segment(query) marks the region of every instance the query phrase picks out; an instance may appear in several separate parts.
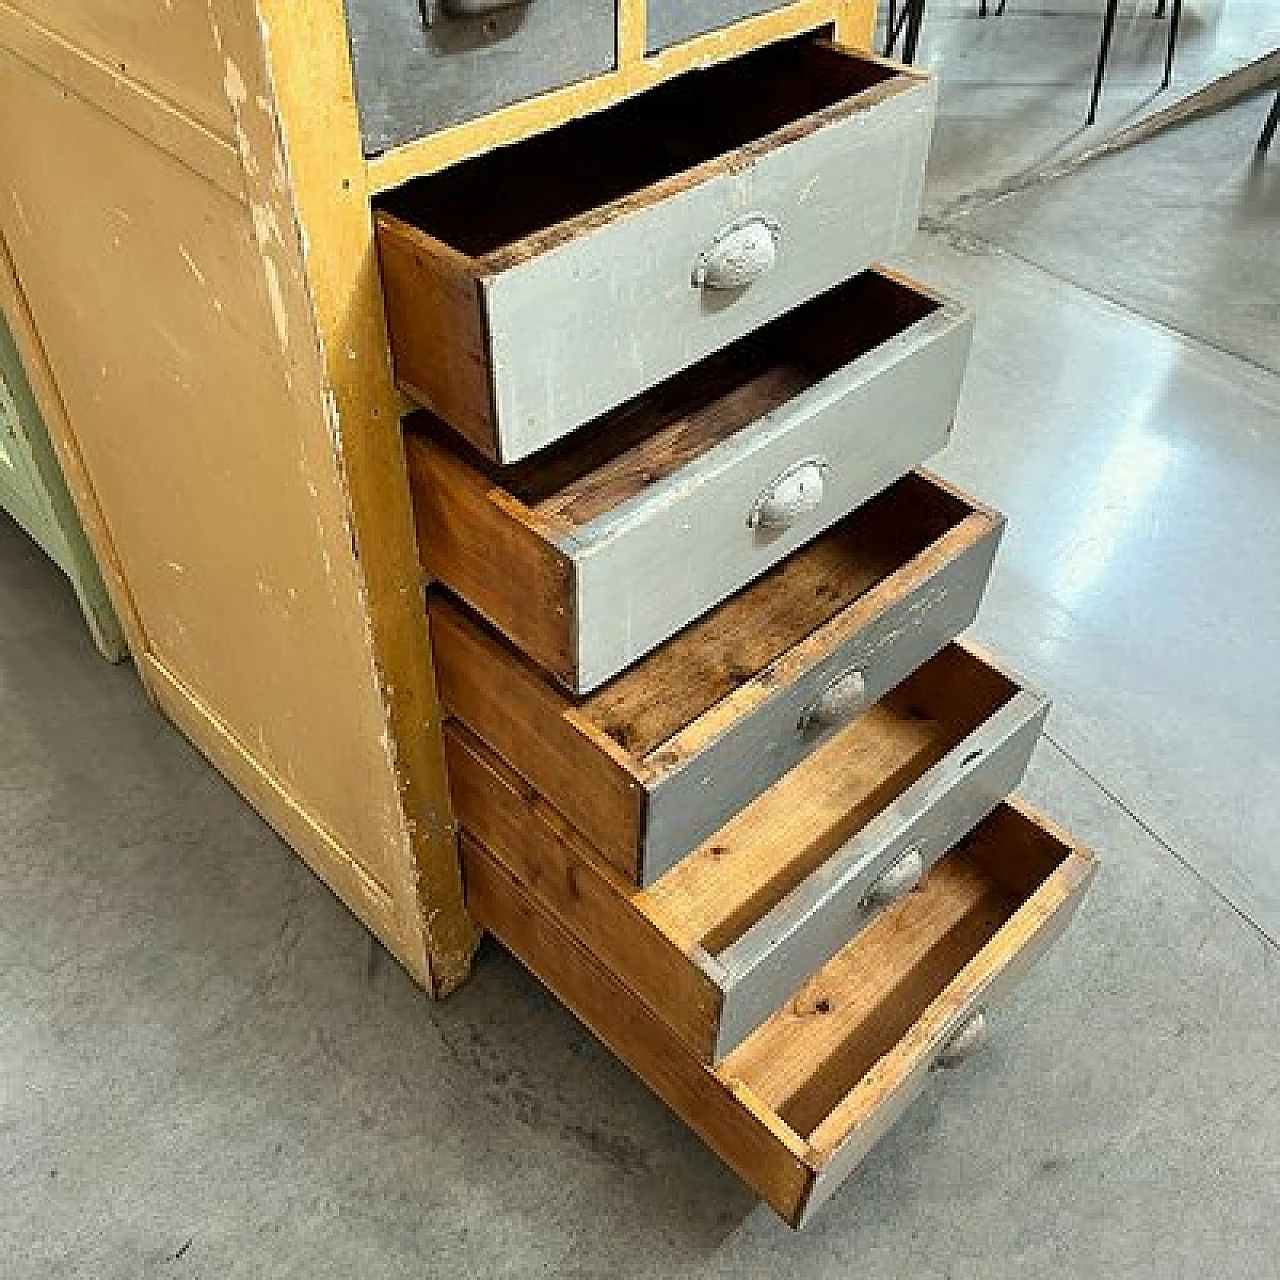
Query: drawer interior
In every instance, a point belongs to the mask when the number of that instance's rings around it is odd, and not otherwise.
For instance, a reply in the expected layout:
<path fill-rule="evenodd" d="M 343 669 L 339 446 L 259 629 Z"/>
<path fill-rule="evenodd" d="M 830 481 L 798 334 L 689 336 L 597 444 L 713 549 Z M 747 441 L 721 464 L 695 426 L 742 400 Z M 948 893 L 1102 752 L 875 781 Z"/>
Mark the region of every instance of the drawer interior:
<path fill-rule="evenodd" d="M 521 463 L 499 469 L 427 412 L 414 413 L 407 421 L 409 429 L 432 433 L 542 519 L 580 529 L 670 476 L 840 368 L 850 364 L 943 308 L 943 301 L 892 275 L 871 269 L 751 334 Z"/>
<path fill-rule="evenodd" d="M 644 907 L 687 952 L 699 947 L 715 956 L 728 948 L 826 862 L 846 842 L 1021 691 L 1017 683 L 967 649 L 953 643 L 771 787 L 703 844 L 644 891 Z"/>
<path fill-rule="evenodd" d="M 742 685 L 758 680 L 775 661 L 883 581 L 900 571 L 973 514 L 972 505 L 921 475 L 911 473 L 592 694 L 577 702 L 577 712 L 630 754 L 668 768 L 676 761 L 662 756 L 664 744 Z"/>
<path fill-rule="evenodd" d="M 991 942 L 1071 853 L 1069 847 L 1011 806 L 1002 806 L 931 870 L 918 890 L 884 912 L 804 986 L 800 993 L 721 1063 L 720 1074 L 740 1080 L 796 1133 L 812 1142 L 839 1106 L 839 1131 L 850 1128 L 859 1108 L 858 1088 L 885 1059 L 894 1053 L 918 1057 L 930 1047 L 912 1039 L 913 1027 L 942 999 L 957 976 Z M 862 1107 L 868 1110 L 878 1103 L 877 1091 L 868 1088 Z"/>
<path fill-rule="evenodd" d="M 530 235 L 609 204 L 790 127 L 805 127 L 824 110 L 894 82 L 915 83 L 913 74 L 889 64 L 845 52 L 827 42 L 806 36 L 774 44 L 710 68 L 693 70 L 619 104 L 524 141 L 471 158 L 441 172 L 416 179 L 381 201 L 384 209 L 466 255 L 478 258 Z"/>

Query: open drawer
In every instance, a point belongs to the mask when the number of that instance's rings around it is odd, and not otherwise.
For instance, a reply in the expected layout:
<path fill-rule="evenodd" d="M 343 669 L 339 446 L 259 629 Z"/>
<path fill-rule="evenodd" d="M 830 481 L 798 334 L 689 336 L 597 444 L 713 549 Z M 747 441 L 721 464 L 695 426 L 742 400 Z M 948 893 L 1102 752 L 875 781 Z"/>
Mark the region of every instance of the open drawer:
<path fill-rule="evenodd" d="M 933 1066 L 954 1066 L 981 1043 L 989 1011 L 1066 928 L 1097 866 L 1092 855 L 1015 801 L 1002 805 L 928 874 L 920 888 L 885 911 L 815 975 L 800 992 L 715 1069 L 705 1064 L 605 964 L 561 926 L 476 840 L 464 835 L 462 847 L 470 908 L 474 915 L 791 1225 L 799 1227 L 845 1178 L 927 1084 Z"/>
<path fill-rule="evenodd" d="M 546 908 L 672 1027 L 701 1060 L 716 1061 L 735 1048 L 878 913 L 916 887 L 929 868 L 1018 785 L 1043 727 L 1048 703 L 965 648 L 952 644 L 766 791 L 646 890 L 637 889 L 601 860 L 565 819 L 473 736 L 453 723 L 445 728 L 450 782 L 457 819 Z"/>
<path fill-rule="evenodd" d="M 406 447 L 424 570 L 448 586 L 572 692 L 587 693 L 946 445 L 972 336 L 972 313 L 899 276 L 869 270 L 703 361 L 525 462 L 504 469 L 485 461 L 426 413 L 413 417 Z"/>
<path fill-rule="evenodd" d="M 654 880 L 798 762 L 896 685 L 970 623 L 984 593 L 1003 519 L 923 474 L 912 474 L 830 529 L 591 695 L 573 698 L 464 606 L 437 588 L 428 597 L 439 696 L 446 710 L 481 738 L 571 819 L 600 854 L 638 884 Z"/>
<path fill-rule="evenodd" d="M 395 370 L 401 387 L 496 461 L 516 461 L 904 246 L 916 228 L 935 97 L 929 76 L 808 35 L 766 47 L 710 68 L 693 70 L 606 110 L 413 181 L 385 198 L 375 221 Z"/>

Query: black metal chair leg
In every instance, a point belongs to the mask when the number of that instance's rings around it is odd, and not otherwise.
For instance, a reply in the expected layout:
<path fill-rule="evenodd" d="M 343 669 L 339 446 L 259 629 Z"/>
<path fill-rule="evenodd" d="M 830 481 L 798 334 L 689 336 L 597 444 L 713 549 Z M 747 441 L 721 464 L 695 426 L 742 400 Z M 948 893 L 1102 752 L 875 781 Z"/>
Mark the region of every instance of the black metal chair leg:
<path fill-rule="evenodd" d="M 1154 17 L 1158 19 L 1165 16 L 1167 4 L 1167 0 L 1157 0 L 1154 13 Z"/>
<path fill-rule="evenodd" d="M 923 19 L 925 0 L 906 0 L 908 12 L 903 57 L 903 61 L 908 64 L 913 64 L 916 56 Z"/>
<path fill-rule="evenodd" d="M 888 7 L 886 25 L 886 41 L 884 51 L 884 57 L 891 57 L 893 52 L 895 37 L 895 32 L 897 13 L 897 0 L 888 0 Z"/>
<path fill-rule="evenodd" d="M 979 18 L 985 18 L 988 16 L 987 11 L 987 0 L 979 0 Z"/>
<path fill-rule="evenodd" d="M 1280 124 L 1280 90 L 1277 95 L 1266 122 L 1258 143 L 1257 149 L 1259 153 L 1264 153 L 1268 150 Z"/>
<path fill-rule="evenodd" d="M 1182 0 L 1173 0 L 1172 15 L 1170 19 L 1170 25 L 1168 47 L 1163 80 L 1161 85 L 1161 89 L 1166 89 L 1170 86 L 1174 61 L 1177 37 L 1182 9 Z M 1163 0 L 1162 0 L 1158 14 L 1163 11 Z"/>
<path fill-rule="evenodd" d="M 1095 121 L 1105 72 L 1105 68 L 1111 42 L 1118 9 L 1118 0 L 1108 0 L 1092 95 L 1086 123 L 1091 126 Z"/>

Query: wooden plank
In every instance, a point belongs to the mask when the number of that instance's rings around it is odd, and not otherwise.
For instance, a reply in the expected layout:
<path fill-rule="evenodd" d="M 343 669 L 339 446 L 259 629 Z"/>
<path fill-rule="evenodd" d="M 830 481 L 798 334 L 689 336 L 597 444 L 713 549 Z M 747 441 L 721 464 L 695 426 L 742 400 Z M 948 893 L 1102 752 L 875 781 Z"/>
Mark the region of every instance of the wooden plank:
<path fill-rule="evenodd" d="M 379 256 L 386 313 L 399 385 L 419 403 L 439 414 L 478 448 L 491 456 L 495 450 L 493 395 L 490 378 L 488 341 L 479 280 L 469 260 L 398 220 L 381 213 L 377 219 Z"/>
<path fill-rule="evenodd" d="M 644 57 L 642 0 L 623 0 L 620 5 L 619 68 L 616 72 L 514 104 L 476 121 L 443 130 L 370 159 L 368 166 L 369 189 L 383 193 L 477 153 L 527 138 L 557 124 L 609 106 L 691 68 L 713 64 L 769 42 L 834 23 L 839 38 L 853 47 L 870 48 L 875 18 L 875 0 L 803 0 L 673 48 L 656 57 Z"/>
<path fill-rule="evenodd" d="M 629 985 L 702 1060 L 711 1060 L 721 999 L 716 967 L 697 945 L 682 950 L 679 940 L 665 935 L 644 914 L 640 892 L 595 855 L 571 826 L 476 738 L 454 721 L 446 727 L 446 748 L 454 806 L 466 834 L 478 841 L 582 942 Z"/>
<path fill-rule="evenodd" d="M 416 433 L 406 437 L 408 464 L 422 564 L 426 574 L 444 581 L 505 634 L 517 637 L 522 650 L 563 683 L 574 682 L 576 605 L 573 563 L 556 545 L 554 532 L 440 440 Z"/>
<path fill-rule="evenodd" d="M 631 878 L 637 876 L 647 794 L 642 780 L 634 774 L 629 757 L 576 712 L 569 699 L 527 662 L 440 592 L 429 599 L 435 662 L 441 697 L 447 710 L 506 759 L 543 793 L 572 813 L 573 822 L 605 858 Z"/>
<path fill-rule="evenodd" d="M 225 65 L 215 46 L 208 4 L 176 4 L 171 0 L 56 0 L 3 0 L 3 8 L 53 37 L 55 43 L 74 50 L 171 105 L 191 121 L 230 144 L 235 162 L 233 119 L 224 89 Z"/>
<path fill-rule="evenodd" d="M 127 7 L 98 0 L 69 0 L 54 7 L 27 0 L 0 0 L 0 43 L 35 68 L 177 158 L 236 198 L 244 198 L 244 177 L 234 139 L 231 115 L 222 83 L 224 69 L 219 58 L 207 7 L 148 0 Z"/>
<path fill-rule="evenodd" d="M 469 905 L 474 915 L 622 1061 L 677 1114 L 784 1219 L 796 1221 L 813 1175 L 806 1162 L 806 1145 L 754 1101 L 749 1087 L 721 1078 L 698 1061 L 666 1025 L 646 1009 L 610 971 L 526 897 L 517 884 L 481 846 L 464 836 L 462 842 Z"/>

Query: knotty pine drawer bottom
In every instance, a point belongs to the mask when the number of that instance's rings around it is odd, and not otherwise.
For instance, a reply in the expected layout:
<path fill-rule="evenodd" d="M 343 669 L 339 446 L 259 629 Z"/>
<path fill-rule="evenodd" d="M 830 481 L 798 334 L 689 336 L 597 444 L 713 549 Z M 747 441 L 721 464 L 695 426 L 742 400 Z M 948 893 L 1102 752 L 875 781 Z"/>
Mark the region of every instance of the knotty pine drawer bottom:
<path fill-rule="evenodd" d="M 919 889 L 888 909 L 816 974 L 802 990 L 717 1067 L 705 1065 L 620 979 L 531 896 L 479 842 L 464 832 L 462 849 L 470 908 L 475 916 L 603 1042 L 676 1112 L 790 1225 L 802 1226 L 925 1087 L 934 1065 L 955 1065 L 978 1043 L 987 1012 L 1065 930 L 1096 868 L 1094 856 L 1016 801 L 1003 804 L 931 870 Z"/>

